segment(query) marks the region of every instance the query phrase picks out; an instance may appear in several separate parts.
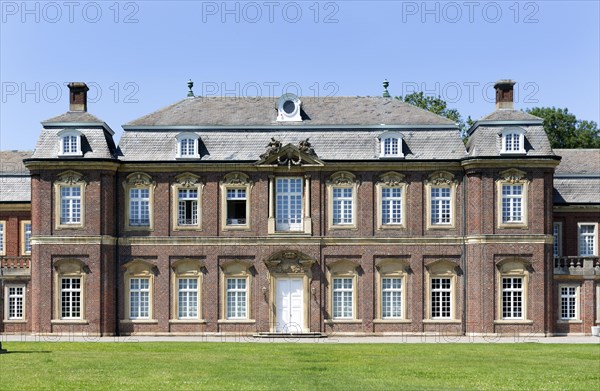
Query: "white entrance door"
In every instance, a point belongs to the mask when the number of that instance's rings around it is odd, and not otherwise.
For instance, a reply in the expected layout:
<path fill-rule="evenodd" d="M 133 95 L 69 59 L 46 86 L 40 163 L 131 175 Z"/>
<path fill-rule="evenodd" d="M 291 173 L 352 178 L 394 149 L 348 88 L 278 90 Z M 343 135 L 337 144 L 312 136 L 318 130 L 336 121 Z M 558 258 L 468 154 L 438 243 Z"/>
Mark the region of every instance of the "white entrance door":
<path fill-rule="evenodd" d="M 303 278 L 278 278 L 276 281 L 276 331 L 287 333 L 301 333 L 303 330 L 303 314 L 304 310 L 303 287 Z"/>

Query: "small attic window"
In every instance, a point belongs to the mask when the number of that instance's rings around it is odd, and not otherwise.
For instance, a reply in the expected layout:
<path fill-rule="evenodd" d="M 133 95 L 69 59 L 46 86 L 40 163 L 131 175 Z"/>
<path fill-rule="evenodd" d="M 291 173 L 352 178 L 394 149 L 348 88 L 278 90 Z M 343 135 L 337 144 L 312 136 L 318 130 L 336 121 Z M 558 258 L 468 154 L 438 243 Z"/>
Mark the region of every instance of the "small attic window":
<path fill-rule="evenodd" d="M 524 129 L 514 128 L 503 130 L 501 134 L 502 140 L 502 146 L 501 153 L 512 154 L 522 154 L 526 153 L 524 145 L 525 144 Z"/>
<path fill-rule="evenodd" d="M 81 148 L 81 138 L 82 136 L 80 132 L 75 130 L 64 130 L 58 133 L 59 141 L 60 145 L 59 150 L 59 156 L 82 156 L 83 154 Z"/>
<path fill-rule="evenodd" d="M 278 113 L 277 116 L 277 121 L 302 121 L 301 114 L 301 100 L 294 94 L 288 93 L 283 95 L 278 99 L 277 106 Z"/>
<path fill-rule="evenodd" d="M 401 134 L 395 133 L 384 133 L 380 138 L 380 157 L 391 157 L 402 158 L 404 157 L 403 150 L 403 139 Z"/>
<path fill-rule="evenodd" d="M 176 136 L 177 142 L 177 153 L 176 158 L 199 158 L 199 148 L 198 144 L 199 136 L 194 133 L 183 133 Z"/>

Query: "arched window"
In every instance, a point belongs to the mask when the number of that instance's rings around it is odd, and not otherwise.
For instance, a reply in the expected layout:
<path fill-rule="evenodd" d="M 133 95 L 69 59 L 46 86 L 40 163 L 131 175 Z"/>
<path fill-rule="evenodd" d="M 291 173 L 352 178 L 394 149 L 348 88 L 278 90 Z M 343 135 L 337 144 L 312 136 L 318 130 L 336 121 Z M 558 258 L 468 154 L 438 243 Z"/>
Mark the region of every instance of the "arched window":
<path fill-rule="evenodd" d="M 524 130 L 519 128 L 510 128 L 502 131 L 501 135 L 502 137 L 502 146 L 501 153 L 514 154 L 522 154 L 526 153 L 524 145 Z"/>
<path fill-rule="evenodd" d="M 182 133 L 176 136 L 177 142 L 177 158 L 200 158 L 198 144 L 199 136 L 194 133 Z"/>
<path fill-rule="evenodd" d="M 396 157 L 400 158 L 404 157 L 403 150 L 403 139 L 401 134 L 392 132 L 386 132 L 380 136 L 380 157 Z"/>

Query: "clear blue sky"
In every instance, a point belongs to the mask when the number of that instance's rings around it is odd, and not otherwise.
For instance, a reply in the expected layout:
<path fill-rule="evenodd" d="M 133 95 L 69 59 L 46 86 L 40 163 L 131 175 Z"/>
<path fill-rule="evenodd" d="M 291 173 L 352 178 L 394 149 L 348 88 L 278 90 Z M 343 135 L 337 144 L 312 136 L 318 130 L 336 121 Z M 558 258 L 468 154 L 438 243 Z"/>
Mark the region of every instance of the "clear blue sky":
<path fill-rule="evenodd" d="M 361 96 L 382 94 L 381 80 L 388 78 L 392 96 L 405 95 L 416 90 L 444 98 L 465 117 L 478 118 L 494 110 L 492 85 L 496 79 L 511 78 L 517 81 L 517 109 L 538 106 L 566 107 L 582 119 L 599 121 L 600 91 L 599 1 L 468 1 L 446 2 L 398 1 L 263 1 L 251 2 L 191 1 L 69 2 L 40 2 L 2 1 L 0 78 L 2 84 L 0 150 L 33 149 L 41 128 L 40 122 L 68 110 L 68 81 L 84 81 L 91 86 L 88 111 L 110 124 L 120 138 L 121 125 L 185 97 L 187 79 L 193 79 L 195 95 L 278 96 L 287 91 L 307 96 Z"/>

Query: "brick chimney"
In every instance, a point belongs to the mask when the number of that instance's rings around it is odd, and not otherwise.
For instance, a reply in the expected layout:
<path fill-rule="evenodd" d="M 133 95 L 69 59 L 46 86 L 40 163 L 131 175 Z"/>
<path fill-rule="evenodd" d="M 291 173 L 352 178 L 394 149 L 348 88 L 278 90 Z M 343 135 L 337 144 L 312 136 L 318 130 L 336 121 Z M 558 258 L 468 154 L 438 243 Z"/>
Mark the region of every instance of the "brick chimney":
<path fill-rule="evenodd" d="M 70 102 L 69 111 L 80 111 L 87 112 L 87 92 L 89 89 L 85 83 L 81 82 L 72 82 L 68 84 L 70 92 Z"/>
<path fill-rule="evenodd" d="M 507 79 L 499 80 L 495 83 L 494 87 L 496 91 L 496 110 L 505 109 L 514 109 L 513 98 L 513 88 L 516 83 L 515 81 Z"/>

